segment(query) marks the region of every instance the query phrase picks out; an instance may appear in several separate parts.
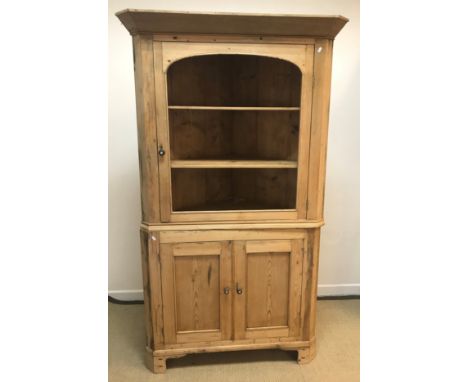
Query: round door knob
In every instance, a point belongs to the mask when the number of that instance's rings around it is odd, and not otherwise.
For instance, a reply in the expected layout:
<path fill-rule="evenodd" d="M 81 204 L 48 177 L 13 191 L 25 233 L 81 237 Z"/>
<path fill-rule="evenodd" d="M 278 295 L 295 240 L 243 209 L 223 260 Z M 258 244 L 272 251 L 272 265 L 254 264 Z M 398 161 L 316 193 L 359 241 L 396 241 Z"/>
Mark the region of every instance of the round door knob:
<path fill-rule="evenodd" d="M 159 148 L 159 154 L 160 156 L 164 156 L 165 155 L 165 151 L 161 145 Z"/>

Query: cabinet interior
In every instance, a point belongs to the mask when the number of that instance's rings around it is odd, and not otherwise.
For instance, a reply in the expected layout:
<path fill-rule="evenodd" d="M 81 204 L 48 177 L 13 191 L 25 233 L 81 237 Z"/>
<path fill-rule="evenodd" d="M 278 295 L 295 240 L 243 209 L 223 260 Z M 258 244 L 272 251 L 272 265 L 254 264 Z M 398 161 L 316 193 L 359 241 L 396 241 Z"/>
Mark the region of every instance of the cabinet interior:
<path fill-rule="evenodd" d="M 301 71 L 294 64 L 280 59 L 251 55 L 207 55 L 186 58 L 175 62 L 168 68 L 167 79 L 170 148 L 171 158 L 172 211 L 256 210 L 261 209 L 294 209 L 296 196 L 301 86 Z"/>

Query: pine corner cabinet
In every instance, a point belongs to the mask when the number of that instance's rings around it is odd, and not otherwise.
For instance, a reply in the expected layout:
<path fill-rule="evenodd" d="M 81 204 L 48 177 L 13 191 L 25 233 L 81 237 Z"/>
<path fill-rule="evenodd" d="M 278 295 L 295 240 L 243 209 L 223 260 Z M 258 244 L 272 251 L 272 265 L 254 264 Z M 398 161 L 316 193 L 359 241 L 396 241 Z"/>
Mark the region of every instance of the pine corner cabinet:
<path fill-rule="evenodd" d="M 136 94 L 142 218 L 141 239 L 146 330 L 147 367 L 159 374 L 166 370 L 166 360 L 192 353 L 275 348 L 298 351 L 298 363 L 307 363 L 315 357 L 315 322 L 320 228 L 323 224 L 323 202 L 333 40 L 348 20 L 341 16 L 313 16 L 233 14 L 205 14 L 134 10 L 123 10 L 116 15 L 132 35 Z"/>

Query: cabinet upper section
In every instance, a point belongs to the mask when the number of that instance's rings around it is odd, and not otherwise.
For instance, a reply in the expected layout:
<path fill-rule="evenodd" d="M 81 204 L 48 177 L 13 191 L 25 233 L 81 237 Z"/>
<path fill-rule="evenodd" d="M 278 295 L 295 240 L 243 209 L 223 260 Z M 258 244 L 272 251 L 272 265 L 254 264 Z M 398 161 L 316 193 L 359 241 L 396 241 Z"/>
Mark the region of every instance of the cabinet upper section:
<path fill-rule="evenodd" d="M 220 34 L 282 36 L 300 36 L 333 39 L 349 20 L 342 16 L 285 15 L 253 14 L 217 13 L 203 13 L 173 12 L 127 9 L 116 13 L 116 15 L 132 35 L 139 34 L 154 34 L 158 33 L 169 34 Z"/>

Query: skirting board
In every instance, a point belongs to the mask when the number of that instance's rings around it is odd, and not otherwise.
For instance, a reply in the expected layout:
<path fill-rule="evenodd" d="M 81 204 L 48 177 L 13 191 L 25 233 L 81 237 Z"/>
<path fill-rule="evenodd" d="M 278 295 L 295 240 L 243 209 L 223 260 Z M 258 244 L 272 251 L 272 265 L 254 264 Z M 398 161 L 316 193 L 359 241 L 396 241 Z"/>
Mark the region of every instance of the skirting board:
<path fill-rule="evenodd" d="M 318 297 L 327 296 L 339 296 L 360 295 L 360 284 L 322 284 L 318 286 Z M 139 289 L 135 290 L 109 290 L 108 295 L 116 299 L 124 301 L 128 301 L 143 300 L 143 290 Z"/>

